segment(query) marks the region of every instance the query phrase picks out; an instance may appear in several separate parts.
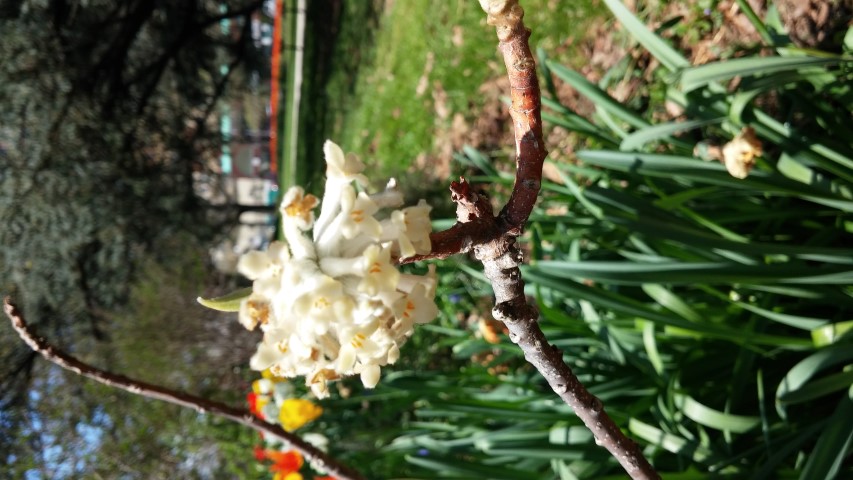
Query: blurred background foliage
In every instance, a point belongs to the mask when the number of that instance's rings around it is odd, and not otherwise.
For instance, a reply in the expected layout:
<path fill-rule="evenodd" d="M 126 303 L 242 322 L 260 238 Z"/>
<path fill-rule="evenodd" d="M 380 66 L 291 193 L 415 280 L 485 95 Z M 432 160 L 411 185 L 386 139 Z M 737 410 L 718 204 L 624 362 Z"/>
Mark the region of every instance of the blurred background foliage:
<path fill-rule="evenodd" d="M 194 193 L 192 174 L 205 169 L 205 159 L 218 154 L 219 132 L 211 113 L 231 87 L 237 89 L 245 82 L 237 67 L 254 62 L 245 31 L 225 36 L 219 27 L 222 19 L 245 19 L 261 6 L 261 1 L 93 2 L 8 0 L 0 4 L 0 243 L 0 291 L 13 295 L 41 334 L 89 362 L 184 388 L 241 397 L 233 391 L 241 377 L 230 369 L 244 361 L 230 356 L 231 342 L 247 344 L 191 301 L 211 280 L 203 253 L 217 234 L 237 216 L 208 206 Z M 27 478 L 90 478 L 97 475 L 149 477 L 149 472 L 194 471 L 190 456 L 175 450 L 184 437 L 202 439 L 196 448 L 209 448 L 214 436 L 184 431 L 187 424 L 216 430 L 218 421 L 186 422 L 196 415 L 100 389 L 47 366 L 35 357 L 6 325 L 0 337 L 0 477 Z"/>
<path fill-rule="evenodd" d="M 845 1 L 734 1 L 636 2 L 629 11 L 616 0 L 524 2 L 541 72 L 549 156 L 541 201 L 521 242 L 531 262 L 524 272 L 529 294 L 540 305 L 542 329 L 613 417 L 639 442 L 666 478 L 846 478 L 853 474 L 850 453 L 853 418 L 850 330 L 853 326 L 851 67 L 850 3 Z M 2 88 L 2 187 L 2 290 L 24 292 L 25 309 L 42 333 L 82 358 L 126 374 L 239 404 L 255 374 L 245 370 L 254 337 L 192 303 L 197 293 L 233 284 L 234 278 L 215 278 L 203 259 L 207 244 L 229 218 L 206 214 L 186 183 L 195 159 L 217 149 L 217 135 L 204 126 L 204 113 L 225 81 L 240 89 L 239 76 L 223 80 L 213 58 L 240 59 L 240 47 L 202 27 L 221 14 L 216 3 L 194 2 L 76 4 L 21 2 L 3 4 L 0 36 Z M 511 186 L 512 155 L 503 68 L 476 2 L 328 2 L 311 2 L 304 93 L 318 107 L 301 110 L 300 171 L 316 172 L 322 139 L 333 137 L 386 175 L 398 175 L 411 196 L 428 195 L 441 204 L 447 179 L 464 172 L 500 203 Z M 373 478 L 623 478 L 621 472 L 491 320 L 492 294 L 476 266 L 460 258 L 439 263 L 441 318 L 419 329 L 376 390 L 363 391 L 358 381 L 344 381 L 309 430 L 329 436 L 332 451 Z M 256 434 L 186 411 L 103 389 L 35 361 L 7 328 L 3 332 L 2 476 L 136 478 L 269 478 L 250 456 Z M 763 146 L 747 179 L 737 179 L 708 154 L 741 134 L 752 127 Z M 230 12 L 258 6 L 233 3 Z"/>

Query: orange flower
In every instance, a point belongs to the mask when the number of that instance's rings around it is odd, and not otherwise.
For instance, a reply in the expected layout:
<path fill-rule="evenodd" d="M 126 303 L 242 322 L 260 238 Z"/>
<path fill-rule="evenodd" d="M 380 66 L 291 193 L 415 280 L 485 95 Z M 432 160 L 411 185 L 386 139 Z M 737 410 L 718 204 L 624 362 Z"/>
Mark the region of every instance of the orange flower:
<path fill-rule="evenodd" d="M 295 472 L 298 472 L 304 462 L 302 455 L 297 451 L 293 450 L 285 452 L 270 450 L 265 450 L 266 457 L 274 462 L 270 467 L 270 470 L 275 473 L 284 475 Z"/>
<path fill-rule="evenodd" d="M 269 397 L 265 395 L 259 395 L 254 392 L 247 393 L 247 401 L 249 405 L 249 409 L 251 413 L 264 420 L 264 416 L 262 412 L 263 407 L 269 402 Z"/>
<path fill-rule="evenodd" d="M 259 446 L 255 446 L 253 451 L 255 459 L 260 462 L 264 461 L 266 458 L 266 452 L 263 448 Z"/>

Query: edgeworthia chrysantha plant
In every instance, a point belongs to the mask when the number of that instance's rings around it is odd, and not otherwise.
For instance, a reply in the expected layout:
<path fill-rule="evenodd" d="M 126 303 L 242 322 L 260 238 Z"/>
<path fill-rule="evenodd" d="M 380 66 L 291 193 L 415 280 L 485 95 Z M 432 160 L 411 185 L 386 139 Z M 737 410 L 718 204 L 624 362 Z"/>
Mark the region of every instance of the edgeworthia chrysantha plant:
<path fill-rule="evenodd" d="M 430 252 L 430 208 L 423 200 L 416 206 L 401 208 L 403 196 L 390 185 L 385 191 L 370 196 L 354 187 L 368 187 L 363 164 L 353 157 L 346 157 L 338 145 L 328 140 L 323 148 L 327 165 L 325 191 L 322 202 L 299 187 L 289 188 L 281 204 L 281 218 L 284 241 L 272 242 L 267 251 L 250 251 L 239 258 L 238 271 L 254 282 L 251 291 L 237 303 L 232 297 L 229 307 L 239 306 L 239 320 L 249 331 L 259 327 L 265 334 L 249 364 L 256 370 L 269 369 L 274 375 L 284 377 L 304 376 L 306 384 L 320 398 L 328 395 L 328 382 L 350 375 L 359 375 L 364 385 L 370 389 L 379 382 L 381 367 L 395 362 L 416 324 L 429 322 L 436 317 L 434 268 L 425 275 L 401 274 L 395 265 L 395 259 Z M 201 301 L 216 308 L 215 301 Z M 315 210 L 319 203 L 320 211 L 315 220 Z"/>

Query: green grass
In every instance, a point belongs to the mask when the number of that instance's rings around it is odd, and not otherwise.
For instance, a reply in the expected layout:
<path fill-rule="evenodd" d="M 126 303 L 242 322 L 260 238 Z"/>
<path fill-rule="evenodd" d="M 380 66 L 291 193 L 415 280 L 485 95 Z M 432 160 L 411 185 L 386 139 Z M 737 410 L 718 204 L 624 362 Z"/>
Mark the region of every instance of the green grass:
<path fill-rule="evenodd" d="M 505 76 L 505 68 L 498 53 L 494 28 L 485 24 L 485 16 L 476 1 L 436 2 L 420 0 L 390 3 L 392 8 L 381 12 L 380 23 L 366 67 L 362 69 L 353 92 L 343 92 L 343 107 L 338 110 L 330 135 L 341 143 L 345 150 L 357 153 L 370 165 L 387 174 L 397 174 L 408 169 L 419 154 L 437 150 L 434 139 L 437 128 L 448 128 L 455 113 L 461 113 L 471 120 L 471 109 L 482 105 L 483 100 L 478 90 L 485 81 Z M 589 1 L 576 2 L 539 0 L 525 3 L 527 24 L 535 26 L 531 44 L 550 50 L 560 47 L 559 59 L 571 64 L 580 61 L 570 43 L 582 36 L 586 25 L 597 17 Z M 439 88 L 446 92 L 447 118 L 438 118 L 433 93 Z M 430 53 L 434 59 L 431 71 L 425 73 L 425 64 Z M 417 87 L 424 77 L 428 85 L 419 96 Z M 329 90 L 328 96 L 339 97 L 342 92 Z"/>

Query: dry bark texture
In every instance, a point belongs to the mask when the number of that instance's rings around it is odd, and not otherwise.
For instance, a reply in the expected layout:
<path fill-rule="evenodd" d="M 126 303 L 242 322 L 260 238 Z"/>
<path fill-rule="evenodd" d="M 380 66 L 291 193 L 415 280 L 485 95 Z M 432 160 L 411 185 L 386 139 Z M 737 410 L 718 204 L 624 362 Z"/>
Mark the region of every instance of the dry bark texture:
<path fill-rule="evenodd" d="M 492 284 L 496 300 L 492 316 L 506 325 L 511 340 L 521 347 L 526 359 L 540 372 L 560 398 L 573 408 L 576 414 L 593 433 L 596 443 L 606 448 L 633 479 L 656 479 L 660 477 L 642 454 L 637 444 L 626 437 L 605 411 L 601 401 L 587 391 L 563 360 L 562 352 L 548 342 L 538 325 L 538 310 L 527 301 L 519 267 L 523 259 L 516 242 L 533 209 L 540 190 L 544 158 L 547 154 L 543 139 L 541 120 L 541 95 L 536 74 L 534 58 L 528 44 L 530 32 L 523 24 L 523 11 L 516 0 L 479 0 L 488 17 L 488 23 L 495 26 L 508 75 L 512 104 L 510 111 L 514 126 L 516 155 L 516 178 L 509 201 L 496 217 L 487 199 L 474 191 L 464 179 L 451 184 L 452 199 L 457 203 L 457 222 L 451 229 L 432 235 L 433 249 L 431 254 L 410 258 L 406 262 L 432 258 L 442 258 L 456 253 L 473 251 L 475 257 L 483 263 L 485 275 Z"/>

